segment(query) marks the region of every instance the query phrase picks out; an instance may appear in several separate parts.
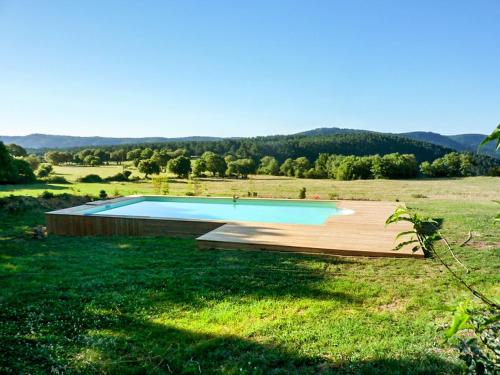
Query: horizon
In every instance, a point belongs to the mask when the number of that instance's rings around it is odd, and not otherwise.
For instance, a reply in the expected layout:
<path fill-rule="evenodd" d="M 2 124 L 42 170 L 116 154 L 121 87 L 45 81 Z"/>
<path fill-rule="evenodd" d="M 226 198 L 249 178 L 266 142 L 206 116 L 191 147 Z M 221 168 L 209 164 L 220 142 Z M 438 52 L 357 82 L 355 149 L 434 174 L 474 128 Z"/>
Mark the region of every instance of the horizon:
<path fill-rule="evenodd" d="M 216 138 L 251 138 L 255 137 L 278 136 L 294 135 L 300 133 L 320 129 L 331 129 L 333 128 L 350 130 L 373 131 L 368 129 L 362 129 L 346 128 L 333 126 L 331 127 L 322 127 L 306 129 L 291 133 L 264 134 L 248 136 L 221 136 L 203 135 L 205 134 L 197 135 L 172 136 L 165 135 L 133 136 L 116 136 L 88 135 L 62 134 L 34 133 L 16 135 L 0 134 L 0 137 L 24 137 L 36 135 L 63 137 L 88 138 L 110 138 L 121 139 L 128 138 L 132 139 L 151 138 L 166 138 L 164 139 L 175 138 L 209 137 Z M 478 135 L 485 136 L 489 134 L 474 132 L 465 133 L 445 134 L 432 131 L 426 131 L 414 130 L 414 131 L 398 133 L 393 133 L 372 131 L 378 133 L 392 134 L 415 133 L 431 133 L 444 136 L 467 135 Z"/>
<path fill-rule="evenodd" d="M 488 134 L 500 121 L 500 77 L 498 41 L 500 37 L 500 3 L 485 0 L 475 3 L 453 2 L 406 4 L 390 1 L 380 4 L 353 2 L 349 4 L 325 1 L 308 4 L 292 1 L 284 6 L 262 2 L 239 4 L 224 1 L 210 2 L 154 2 L 140 3 L 118 1 L 74 3 L 61 1 L 31 2 L 0 1 L 0 71 L 4 72 L 0 85 L 0 135 L 21 136 L 32 134 L 125 138 L 210 136 L 227 138 L 290 134 L 325 127 L 335 127 L 393 133 L 420 131 L 444 134 Z"/>

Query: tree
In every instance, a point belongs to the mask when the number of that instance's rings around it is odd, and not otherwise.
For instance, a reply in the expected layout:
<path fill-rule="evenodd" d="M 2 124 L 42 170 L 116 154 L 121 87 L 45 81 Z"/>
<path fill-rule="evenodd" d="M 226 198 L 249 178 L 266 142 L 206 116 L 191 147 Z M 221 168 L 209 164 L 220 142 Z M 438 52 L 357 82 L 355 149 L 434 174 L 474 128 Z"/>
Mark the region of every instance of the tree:
<path fill-rule="evenodd" d="M 249 174 L 255 172 L 255 164 L 253 160 L 251 159 L 238 159 L 229 163 L 228 170 L 230 175 L 235 175 L 242 178 L 247 178 Z"/>
<path fill-rule="evenodd" d="M 39 166 L 40 164 L 40 160 L 36 155 L 32 154 L 29 155 L 24 157 L 23 160 L 25 160 L 30 166 L 32 170 L 36 170 Z"/>
<path fill-rule="evenodd" d="M 109 159 L 114 162 L 118 163 L 116 164 L 121 164 L 122 162 L 126 160 L 127 153 L 125 149 L 119 149 L 112 151 L 109 155 Z"/>
<path fill-rule="evenodd" d="M 175 174 L 176 175 L 181 178 L 187 178 L 188 176 L 191 171 L 191 164 L 190 159 L 184 156 L 179 156 L 170 160 L 168 163 L 168 170 Z"/>
<path fill-rule="evenodd" d="M 294 171 L 295 177 L 303 178 L 305 173 L 310 169 L 311 165 L 310 161 L 305 157 L 300 157 L 294 160 Z"/>
<path fill-rule="evenodd" d="M 415 156 L 410 154 L 405 154 L 394 153 L 390 154 L 387 154 L 381 157 L 379 156 L 366 157 L 370 161 L 371 167 L 371 172 L 375 178 L 407 178 L 416 177 L 418 170 L 417 162 Z"/>
<path fill-rule="evenodd" d="M 107 152 L 101 149 L 95 149 L 93 153 L 94 156 L 99 159 L 99 160 L 98 164 L 102 164 L 107 163 L 110 159 L 110 154 Z"/>
<path fill-rule="evenodd" d="M 289 158 L 287 159 L 286 159 L 280 167 L 280 173 L 285 176 L 290 176 L 288 177 L 294 176 L 294 163 L 293 159 Z"/>
<path fill-rule="evenodd" d="M 27 153 L 25 149 L 19 145 L 15 144 L 10 144 L 6 146 L 9 152 L 12 156 L 18 157 L 22 157 L 27 156 Z"/>
<path fill-rule="evenodd" d="M 207 169 L 206 166 L 205 161 L 202 159 L 198 159 L 194 161 L 192 167 L 192 172 L 193 176 L 197 177 L 201 177 L 206 170 Z"/>
<path fill-rule="evenodd" d="M 427 161 L 425 161 L 420 164 L 420 172 L 426 176 L 432 177 L 433 175 L 432 164 Z"/>
<path fill-rule="evenodd" d="M 153 151 L 151 148 L 146 148 L 142 150 L 140 154 L 140 159 L 144 160 L 146 159 L 150 159 L 153 155 L 154 152 Z"/>
<path fill-rule="evenodd" d="M 145 174 L 145 178 L 146 178 L 151 174 L 159 174 L 160 172 L 160 167 L 158 163 L 155 161 L 150 159 L 148 160 L 142 160 L 138 165 L 138 169 L 140 172 Z"/>
<path fill-rule="evenodd" d="M 351 156 L 347 156 L 342 159 L 340 163 L 336 169 L 335 178 L 339 180 L 345 180 L 366 179 L 373 178 L 371 160 L 365 157 Z"/>
<path fill-rule="evenodd" d="M 126 159 L 129 161 L 131 161 L 136 160 L 141 158 L 141 154 L 142 150 L 138 148 L 136 149 L 134 149 L 128 152 L 127 153 Z"/>
<path fill-rule="evenodd" d="M 2 142 L 0 142 L 0 184 L 6 184 L 29 183 L 35 181 L 35 177 L 33 171 L 30 166 L 26 161 L 20 159 L 16 159 L 12 157 L 8 150 Z"/>
<path fill-rule="evenodd" d="M 83 161 L 85 165 L 96 166 L 100 165 L 101 164 L 101 160 L 97 156 L 93 155 L 87 155 L 84 159 Z"/>
<path fill-rule="evenodd" d="M 44 154 L 44 158 L 47 162 L 52 164 L 54 165 L 58 165 L 63 162 L 64 157 L 63 156 L 60 152 L 56 151 L 49 151 Z"/>
<path fill-rule="evenodd" d="M 257 171 L 258 174 L 269 175 L 278 175 L 279 173 L 279 165 L 275 157 L 269 156 L 264 156 L 260 161 L 260 165 Z"/>
<path fill-rule="evenodd" d="M 40 165 L 37 171 L 37 176 L 41 178 L 46 177 L 48 177 L 53 170 L 53 168 L 51 164 L 47 164 L 45 163 Z"/>
<path fill-rule="evenodd" d="M 225 159 L 222 156 L 218 155 L 211 151 L 207 151 L 202 155 L 200 159 L 203 160 L 207 171 L 211 172 L 215 176 L 217 173 L 220 177 L 224 177 L 227 166 Z"/>
<path fill-rule="evenodd" d="M 163 150 L 155 150 L 151 159 L 156 161 L 164 171 L 167 165 L 169 160 L 172 158 L 169 151 L 165 149 L 161 149 Z"/>

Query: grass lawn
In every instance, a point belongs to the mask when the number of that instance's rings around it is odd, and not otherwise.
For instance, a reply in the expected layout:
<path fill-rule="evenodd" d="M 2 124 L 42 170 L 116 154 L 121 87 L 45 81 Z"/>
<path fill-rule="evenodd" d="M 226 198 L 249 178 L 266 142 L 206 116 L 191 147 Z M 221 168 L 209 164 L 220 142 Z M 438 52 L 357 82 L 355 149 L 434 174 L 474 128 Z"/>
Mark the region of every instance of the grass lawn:
<path fill-rule="evenodd" d="M 198 251 L 194 241 L 159 237 L 126 238 L 122 237 L 78 238 L 52 236 L 42 241 L 29 238 L 25 233 L 30 227 L 43 223 L 43 209 L 13 214 L 0 211 L 0 373 L 82 372 L 87 373 L 285 374 L 294 373 L 454 374 L 464 371 L 451 345 L 443 342 L 443 329 L 450 319 L 449 307 L 469 297 L 434 260 L 348 258 L 265 252 L 231 251 Z M 473 239 L 466 246 L 457 248 L 457 253 L 472 271 L 464 277 L 494 299 L 499 297 L 500 227 L 491 220 L 499 209 L 491 200 L 500 197 L 499 179 L 483 177 L 458 179 L 402 181 L 352 181 L 302 180 L 258 176 L 246 181 L 207 179 L 202 180 L 203 192 L 212 195 L 246 195 L 246 191 L 257 191 L 259 196 L 296 197 L 300 187 L 305 186 L 310 197 L 328 198 L 332 193 L 341 198 L 401 200 L 423 213 L 443 219 L 443 231 L 452 241 L 461 242 L 472 229 Z M 115 187 L 122 193 L 155 193 L 149 182 L 119 184 L 36 185 L 19 187 L 0 186 L 0 195 L 21 194 L 37 196 L 44 190 L 77 194 L 95 193 L 104 188 L 111 196 Z M 189 188 L 185 181 L 171 181 L 170 193 L 184 195 Z"/>

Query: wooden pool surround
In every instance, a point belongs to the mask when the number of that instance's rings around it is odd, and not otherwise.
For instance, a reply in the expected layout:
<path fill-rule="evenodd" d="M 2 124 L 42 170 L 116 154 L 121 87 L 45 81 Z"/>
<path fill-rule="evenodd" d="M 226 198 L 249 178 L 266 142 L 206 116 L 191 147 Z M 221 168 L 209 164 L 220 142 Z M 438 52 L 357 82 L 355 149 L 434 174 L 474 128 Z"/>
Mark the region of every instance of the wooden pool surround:
<path fill-rule="evenodd" d="M 91 202 L 83 205 L 46 213 L 47 230 L 50 234 L 77 236 L 111 235 L 128 236 L 165 236 L 195 238 L 200 249 L 238 249 L 286 251 L 348 256 L 405 257 L 424 258 L 422 251 L 412 252 L 409 245 L 398 251 L 393 250 L 396 244 L 395 239 L 397 233 L 411 229 L 407 222 L 385 226 L 385 219 L 402 203 L 377 201 L 335 201 L 337 208 L 353 210 L 353 214 L 332 216 L 322 225 L 282 224 L 255 222 L 231 222 L 215 220 L 198 220 L 169 218 L 104 215 L 83 215 L 84 211 L 97 206 L 107 205 L 137 198 L 142 196 L 132 196 L 108 200 Z"/>

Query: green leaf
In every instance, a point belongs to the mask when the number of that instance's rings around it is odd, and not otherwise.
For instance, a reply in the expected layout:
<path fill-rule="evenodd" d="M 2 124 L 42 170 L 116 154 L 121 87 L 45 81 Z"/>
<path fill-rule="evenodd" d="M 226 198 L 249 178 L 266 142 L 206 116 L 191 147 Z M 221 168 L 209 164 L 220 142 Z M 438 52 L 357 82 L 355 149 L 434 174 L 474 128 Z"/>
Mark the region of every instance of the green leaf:
<path fill-rule="evenodd" d="M 465 302 L 458 306 L 455 312 L 452 323 L 449 328 L 445 331 L 445 335 L 446 339 L 448 339 L 454 336 L 460 330 L 472 328 L 471 324 L 469 324 L 471 317 L 469 311 L 469 302 Z"/>
<path fill-rule="evenodd" d="M 396 251 L 400 250 L 403 247 L 409 244 L 415 243 L 419 243 L 418 242 L 416 239 L 412 239 L 412 240 L 405 241 L 398 244 L 394 249 Z"/>
<path fill-rule="evenodd" d="M 396 240 L 405 235 L 414 235 L 416 234 L 415 230 L 409 230 L 411 231 L 406 231 L 398 233 L 396 237 Z"/>
<path fill-rule="evenodd" d="M 493 141 L 494 143 L 496 140 L 496 149 L 497 151 L 500 147 L 500 123 L 493 131 L 490 135 L 489 135 L 481 142 L 479 147 L 481 147 L 488 143 Z"/>

